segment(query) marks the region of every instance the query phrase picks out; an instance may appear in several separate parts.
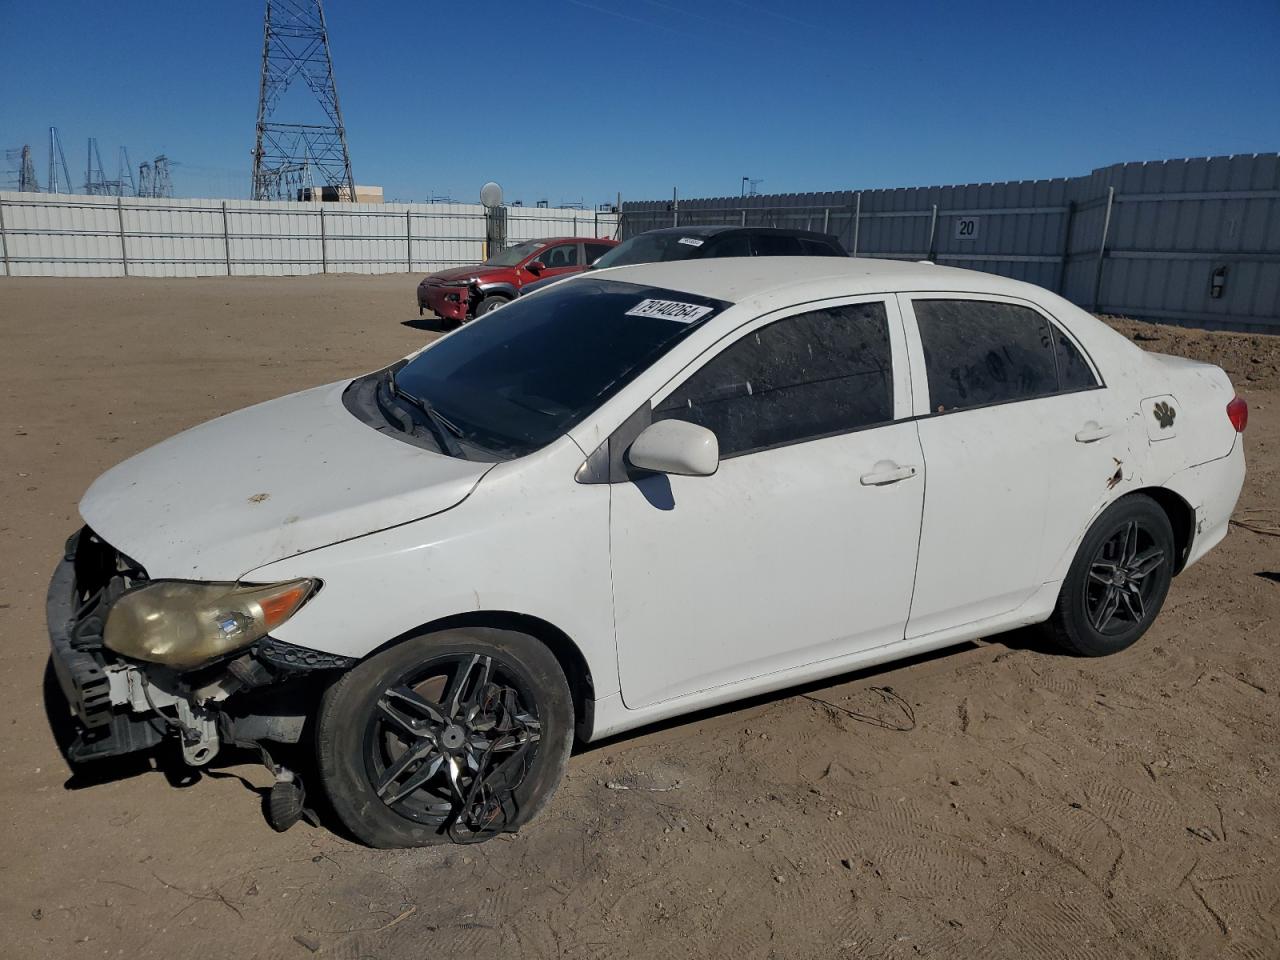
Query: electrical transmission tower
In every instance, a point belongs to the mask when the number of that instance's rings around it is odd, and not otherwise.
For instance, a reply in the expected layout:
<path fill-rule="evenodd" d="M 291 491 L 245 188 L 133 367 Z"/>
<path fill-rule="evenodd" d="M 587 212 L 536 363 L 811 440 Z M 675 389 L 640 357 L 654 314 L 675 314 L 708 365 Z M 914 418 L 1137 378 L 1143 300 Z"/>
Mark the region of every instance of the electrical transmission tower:
<path fill-rule="evenodd" d="M 142 197 L 152 197 L 154 193 L 153 168 L 150 161 L 143 161 L 139 166 L 139 172 L 137 184 L 137 196 Z"/>
<path fill-rule="evenodd" d="M 23 145 L 22 147 L 6 151 L 6 159 L 9 164 L 17 164 L 17 189 L 21 192 L 39 192 L 39 186 L 36 178 L 30 145 Z"/>
<path fill-rule="evenodd" d="M 90 195 L 113 195 L 111 184 L 106 180 L 97 144 L 96 138 L 89 136 L 87 144 L 86 178 L 84 185 L 84 193 Z"/>
<path fill-rule="evenodd" d="M 173 186 L 170 174 L 170 162 L 166 155 L 160 155 L 155 158 L 153 166 L 154 175 L 152 196 L 160 198 L 173 198 Z"/>
<path fill-rule="evenodd" d="M 115 196 L 137 196 L 138 192 L 127 150 L 124 146 L 119 146 L 117 179 L 114 183 L 116 187 Z"/>
<path fill-rule="evenodd" d="M 69 192 L 73 190 L 57 127 L 51 126 L 49 136 L 49 161 L 48 192 L 52 194 Z M 59 179 L 59 167 L 61 171 L 61 179 Z"/>
<path fill-rule="evenodd" d="M 296 190 L 303 181 L 334 189 L 339 199 L 355 200 L 354 182 L 334 75 L 322 0 L 266 0 L 263 56 L 254 155 L 252 198 L 260 200 L 297 199 Z M 300 77 L 315 101 L 310 106 L 316 122 L 302 122 L 305 114 L 292 104 L 275 119 L 282 97 Z"/>

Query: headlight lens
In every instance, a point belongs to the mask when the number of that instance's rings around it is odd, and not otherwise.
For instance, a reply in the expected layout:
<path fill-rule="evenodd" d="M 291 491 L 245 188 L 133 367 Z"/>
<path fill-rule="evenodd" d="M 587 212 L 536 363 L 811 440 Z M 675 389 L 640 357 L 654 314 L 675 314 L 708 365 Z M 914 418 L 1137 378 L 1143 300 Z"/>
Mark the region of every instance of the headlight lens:
<path fill-rule="evenodd" d="M 122 655 L 179 669 L 189 669 L 219 656 L 246 647 L 289 619 L 311 597 L 318 584 L 314 579 L 301 579 L 262 585 L 159 581 L 124 595 L 110 609 L 104 631 L 104 646 Z"/>

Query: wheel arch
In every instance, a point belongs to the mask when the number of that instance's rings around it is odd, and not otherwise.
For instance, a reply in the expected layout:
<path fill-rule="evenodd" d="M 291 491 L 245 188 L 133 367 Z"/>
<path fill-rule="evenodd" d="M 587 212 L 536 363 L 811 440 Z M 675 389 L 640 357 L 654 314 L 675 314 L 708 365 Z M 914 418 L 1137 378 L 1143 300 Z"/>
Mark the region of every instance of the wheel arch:
<path fill-rule="evenodd" d="M 1142 494 L 1153 500 L 1164 511 L 1170 522 L 1174 537 L 1176 558 L 1173 570 L 1175 576 L 1184 568 L 1194 538 L 1195 522 L 1195 509 L 1177 492 L 1166 487 L 1153 487 L 1138 488 L 1127 495 Z"/>
<path fill-rule="evenodd" d="M 444 617 L 421 624 L 387 641 L 365 654 L 362 660 L 367 660 L 411 638 L 452 629 L 479 627 L 510 630 L 532 637 L 550 650 L 563 670 L 570 687 L 575 716 L 575 727 L 578 738 L 584 741 L 589 738 L 594 718 L 595 687 L 589 664 L 578 644 L 565 632 L 548 621 L 532 615 L 500 610 L 478 610 Z"/>

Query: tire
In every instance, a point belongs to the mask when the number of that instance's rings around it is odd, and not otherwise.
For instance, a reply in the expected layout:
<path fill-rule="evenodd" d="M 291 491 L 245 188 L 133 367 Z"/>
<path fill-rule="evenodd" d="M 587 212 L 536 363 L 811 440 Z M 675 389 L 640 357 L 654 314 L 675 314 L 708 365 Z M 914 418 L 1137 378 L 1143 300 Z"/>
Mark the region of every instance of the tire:
<path fill-rule="evenodd" d="M 337 815 L 355 838 L 372 847 L 389 848 L 484 840 L 500 832 L 513 832 L 534 818 L 549 800 L 564 772 L 573 740 L 574 712 L 570 689 L 560 665 L 549 649 L 531 636 L 499 629 L 465 627 L 411 638 L 359 664 L 327 690 L 319 706 L 316 747 L 320 781 Z M 451 695 L 460 674 L 464 676 L 458 696 Z M 473 766 L 486 772 L 478 787 Z M 426 776 L 421 784 L 410 789 L 416 778 Z"/>
<path fill-rule="evenodd" d="M 509 299 L 501 296 L 492 295 L 486 297 L 481 300 L 475 311 L 475 317 L 477 318 L 486 314 L 509 302 Z"/>
<path fill-rule="evenodd" d="M 1167 514 L 1156 502 L 1139 493 L 1117 500 L 1099 516 L 1084 537 L 1063 584 L 1049 628 L 1055 640 L 1071 652 L 1086 656 L 1105 656 L 1127 649 L 1146 632 L 1162 607 L 1171 582 L 1176 555 L 1172 528 Z"/>

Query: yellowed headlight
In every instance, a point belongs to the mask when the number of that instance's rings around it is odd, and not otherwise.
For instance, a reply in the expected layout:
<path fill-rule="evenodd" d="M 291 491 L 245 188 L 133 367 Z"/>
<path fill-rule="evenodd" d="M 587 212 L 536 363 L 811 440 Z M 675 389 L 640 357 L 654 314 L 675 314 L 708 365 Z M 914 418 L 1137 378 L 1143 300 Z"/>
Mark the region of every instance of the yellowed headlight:
<path fill-rule="evenodd" d="M 122 655 L 179 669 L 189 669 L 222 655 L 248 646 L 291 617 L 309 598 L 318 584 L 313 579 L 300 579 L 264 585 L 159 581 L 122 596 L 110 609 L 104 631 L 104 646 Z"/>

